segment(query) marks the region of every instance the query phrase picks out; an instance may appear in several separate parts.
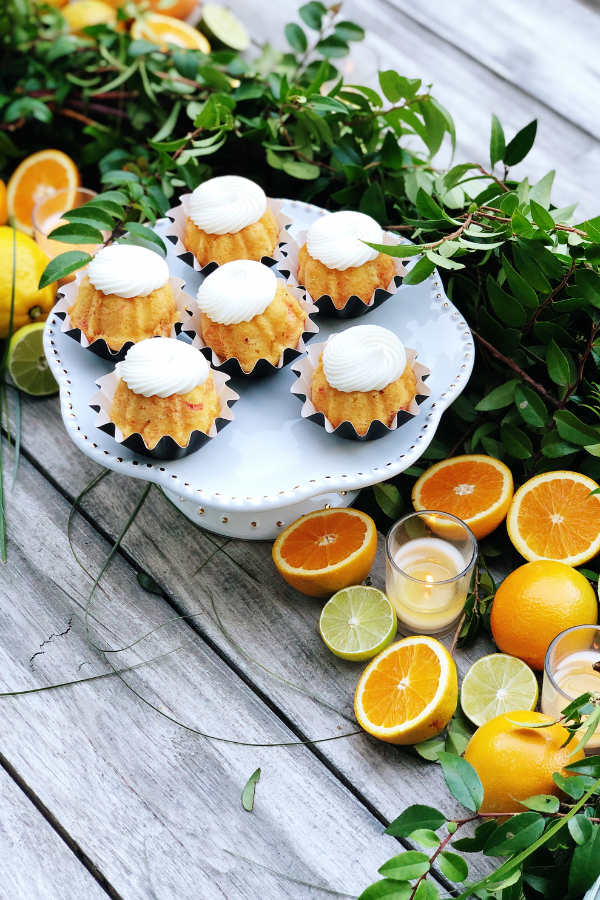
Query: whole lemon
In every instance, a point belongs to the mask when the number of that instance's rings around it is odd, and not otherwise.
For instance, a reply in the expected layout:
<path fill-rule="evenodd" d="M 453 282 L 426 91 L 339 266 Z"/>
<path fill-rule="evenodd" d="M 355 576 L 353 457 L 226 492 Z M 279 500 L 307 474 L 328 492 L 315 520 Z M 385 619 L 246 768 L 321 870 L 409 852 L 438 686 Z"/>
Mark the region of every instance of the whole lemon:
<path fill-rule="evenodd" d="M 12 227 L 2 226 L 0 230 L 0 338 L 6 338 L 8 334 L 10 315 L 13 274 L 13 234 L 16 234 L 16 274 L 14 299 L 13 332 L 32 322 L 44 321 L 53 306 L 56 289 L 56 282 L 40 290 L 38 284 L 41 276 L 49 260 L 33 239 L 19 231 L 13 232 Z"/>
<path fill-rule="evenodd" d="M 101 0 L 76 0 L 76 2 L 70 3 L 61 10 L 63 16 L 66 20 L 72 33 L 80 33 L 83 28 L 95 25 L 116 23 L 117 17 L 116 10 Z"/>
<path fill-rule="evenodd" d="M 491 629 L 495 641 L 502 652 L 521 659 L 534 669 L 543 670 L 547 647 L 557 635 L 569 627 L 584 624 L 598 624 L 598 606 L 595 592 L 588 581 L 583 575 L 564 563 L 551 560 L 541 560 L 523 565 L 507 576 L 496 592 L 491 611 Z"/>
<path fill-rule="evenodd" d="M 484 789 L 484 799 L 480 811 L 490 813 L 508 813 L 526 810 L 518 801 L 540 794 L 564 796 L 552 779 L 553 772 L 559 772 L 564 776 L 569 774 L 562 768 L 567 764 L 584 758 L 584 750 L 569 756 L 577 743 L 573 740 L 565 747 L 561 747 L 570 736 L 562 725 L 555 724 L 546 728 L 530 728 L 512 724 L 509 719 L 525 722 L 536 722 L 553 721 L 550 717 L 538 712 L 516 711 L 498 716 L 478 728 L 467 746 L 464 757 L 476 769 Z"/>

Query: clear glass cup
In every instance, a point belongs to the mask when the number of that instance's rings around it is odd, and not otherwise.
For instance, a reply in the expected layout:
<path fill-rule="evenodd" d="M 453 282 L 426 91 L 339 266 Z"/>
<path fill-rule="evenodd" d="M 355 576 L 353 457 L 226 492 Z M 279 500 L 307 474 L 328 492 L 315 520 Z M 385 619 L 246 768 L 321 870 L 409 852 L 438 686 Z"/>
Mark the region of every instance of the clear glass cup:
<path fill-rule="evenodd" d="M 559 720 L 562 710 L 574 699 L 587 691 L 600 693 L 600 672 L 594 670 L 594 664 L 600 665 L 600 628 L 594 625 L 580 625 L 565 630 L 554 639 L 548 648 L 545 659 L 541 704 L 541 711 Z M 600 746 L 600 726 L 585 747 L 586 752 L 597 750 Z"/>
<path fill-rule="evenodd" d="M 97 196 L 96 192 L 85 188 L 63 188 L 39 200 L 34 207 L 32 214 L 32 221 L 34 232 L 34 237 L 39 246 L 50 258 L 54 258 L 62 253 L 72 250 L 79 250 L 92 254 L 97 251 L 100 245 L 74 244 L 69 244 L 47 239 L 50 232 L 61 225 L 68 224 L 62 217 L 64 213 L 83 205 Z"/>
<path fill-rule="evenodd" d="M 400 520 L 391 528 L 386 540 L 386 592 L 397 613 L 399 631 L 403 634 L 445 635 L 456 628 L 463 612 L 470 585 L 471 575 L 477 556 L 477 541 L 468 527 L 457 517 L 438 511 L 413 512 Z"/>

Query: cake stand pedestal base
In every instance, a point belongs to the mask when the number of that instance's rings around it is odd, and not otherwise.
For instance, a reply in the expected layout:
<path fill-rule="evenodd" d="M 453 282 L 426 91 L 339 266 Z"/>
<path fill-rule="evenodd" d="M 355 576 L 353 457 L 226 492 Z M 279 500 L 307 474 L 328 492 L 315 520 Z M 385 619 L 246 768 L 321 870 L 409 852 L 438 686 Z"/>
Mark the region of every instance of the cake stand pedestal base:
<path fill-rule="evenodd" d="M 333 492 L 319 495 L 289 506 L 267 511 L 247 512 L 225 511 L 194 503 L 166 489 L 162 489 L 167 498 L 194 523 L 211 532 L 234 538 L 250 540 L 273 540 L 289 525 L 301 516 L 319 509 L 328 508 L 341 508 L 350 506 L 358 495 L 359 491 Z"/>

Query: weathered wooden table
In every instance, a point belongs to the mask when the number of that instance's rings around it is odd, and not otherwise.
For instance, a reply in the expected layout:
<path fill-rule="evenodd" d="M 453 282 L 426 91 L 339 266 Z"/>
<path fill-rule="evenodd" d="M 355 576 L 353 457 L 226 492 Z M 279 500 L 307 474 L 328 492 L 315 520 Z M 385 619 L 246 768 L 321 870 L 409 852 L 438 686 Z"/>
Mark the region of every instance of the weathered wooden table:
<path fill-rule="evenodd" d="M 268 543 L 228 541 L 197 529 L 153 488 L 94 596 L 89 623 L 106 648 L 128 648 L 109 656 L 118 669 L 182 648 L 134 671 L 56 690 L 0 700 L 0 897 L 4 900 L 100 900 L 106 896 L 128 900 L 273 900 L 326 896 L 322 892 L 273 874 L 269 869 L 354 897 L 375 878 L 378 865 L 399 850 L 397 841 L 382 834 L 386 824 L 412 802 L 435 802 L 449 814 L 458 811 L 443 783 L 440 768 L 410 753 L 353 732 L 352 699 L 360 667 L 332 657 L 319 639 L 317 623 L 322 603 L 294 592 L 276 575 Z M 499 114 L 509 134 L 537 114 L 541 127 L 529 170 L 536 175 L 557 167 L 556 203 L 580 199 L 582 219 L 600 209 L 598 179 L 590 180 L 599 154 L 600 121 L 596 113 L 600 20 L 592 9 L 571 0 L 508 0 L 483 6 L 470 0 L 441 4 L 435 0 L 352 0 L 346 13 L 370 29 L 368 43 L 382 67 L 435 82 L 437 95 L 457 118 L 460 158 L 485 158 L 490 111 Z M 7 474 L 8 563 L 0 569 L 0 691 L 23 690 L 110 672 L 104 656 L 87 643 L 83 616 L 92 581 L 77 562 L 68 543 L 67 524 L 73 500 L 100 470 L 66 438 L 55 398 L 38 402 L 23 398 L 22 459 L 15 486 Z M 143 484 L 111 473 L 83 498 L 72 528 L 72 544 L 82 565 L 95 576 L 145 488 Z M 282 29 L 299 3 L 237 0 L 230 4 L 256 34 L 281 43 Z M 252 814 L 241 808 L 241 793 L 249 775 L 260 765 L 262 773 Z M 140 588 L 136 573 L 147 573 L 164 589 L 164 599 Z M 484 642 L 457 656 L 461 672 L 489 647 Z M 373 583 L 383 585 L 383 561 L 380 547 Z M 199 737 L 194 729 L 229 741 Z"/>

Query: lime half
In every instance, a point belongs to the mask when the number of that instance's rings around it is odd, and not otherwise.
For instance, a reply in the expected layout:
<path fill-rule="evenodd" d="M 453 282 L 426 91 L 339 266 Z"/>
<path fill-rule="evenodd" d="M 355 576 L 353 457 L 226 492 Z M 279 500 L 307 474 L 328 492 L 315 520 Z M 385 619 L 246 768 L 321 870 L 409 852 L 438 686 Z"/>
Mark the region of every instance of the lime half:
<path fill-rule="evenodd" d="M 352 586 L 337 592 L 325 605 L 320 616 L 319 628 L 322 639 L 330 650 L 336 655 L 346 660 L 361 661 L 373 658 L 391 643 L 397 631 L 397 620 L 395 611 L 385 594 L 373 587 L 359 586 Z"/>
<path fill-rule="evenodd" d="M 202 17 L 198 27 L 209 39 L 215 46 L 224 45 L 239 52 L 243 52 L 250 46 L 251 40 L 247 30 L 238 18 L 225 7 L 212 3 L 207 3 L 202 6 Z"/>
<path fill-rule="evenodd" d="M 12 336 L 9 349 L 8 370 L 14 385 L 25 393 L 36 396 L 45 396 L 55 393 L 58 389 L 58 385 L 51 371 L 43 349 L 43 340 L 44 322 L 35 322 L 21 328 Z"/>
<path fill-rule="evenodd" d="M 464 677 L 461 689 L 461 703 L 464 713 L 475 725 L 480 726 L 499 715 L 518 710 L 531 711 L 536 707 L 538 696 L 538 685 L 536 677 L 528 665 L 519 659 L 502 654 L 492 654 L 479 659 L 471 666 Z"/>

